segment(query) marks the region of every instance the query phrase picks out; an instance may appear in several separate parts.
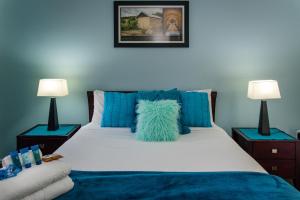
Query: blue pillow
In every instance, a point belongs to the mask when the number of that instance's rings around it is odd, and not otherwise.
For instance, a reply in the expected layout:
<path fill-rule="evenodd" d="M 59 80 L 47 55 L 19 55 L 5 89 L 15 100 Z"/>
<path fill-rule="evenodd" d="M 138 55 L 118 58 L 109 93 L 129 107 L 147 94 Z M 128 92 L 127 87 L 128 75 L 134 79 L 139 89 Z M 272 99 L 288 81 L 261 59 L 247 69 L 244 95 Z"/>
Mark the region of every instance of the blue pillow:
<path fill-rule="evenodd" d="M 147 100 L 152 101 L 161 100 L 165 100 L 169 99 L 174 100 L 180 99 L 180 95 L 179 91 L 175 88 L 175 89 L 168 90 L 166 91 L 162 90 L 146 91 L 138 91 L 136 100 L 138 101 L 141 100 Z"/>
<path fill-rule="evenodd" d="M 101 125 L 103 127 L 131 127 L 134 121 L 135 117 L 135 105 L 136 93 L 130 93 L 110 92 L 105 92 L 104 95 L 104 108 L 102 120 Z"/>
<path fill-rule="evenodd" d="M 212 126 L 211 121 L 209 103 L 208 93 L 204 92 L 181 92 L 182 102 L 183 122 L 184 126 L 195 127 L 210 127 Z"/>
<path fill-rule="evenodd" d="M 147 100 L 151 101 L 162 100 L 176 100 L 179 105 L 181 106 L 181 103 L 182 105 L 180 90 L 179 92 L 176 88 L 171 90 L 165 91 L 161 90 L 149 91 L 138 91 L 136 95 L 136 104 L 138 104 L 140 100 Z M 183 126 L 183 123 L 181 114 L 182 114 L 181 110 L 180 108 L 178 122 L 178 126 L 180 134 L 186 134 L 190 133 L 190 131 L 189 127 L 185 126 Z M 135 116 L 135 119 L 133 124 L 130 131 L 134 133 L 136 130 L 137 116 Z"/>

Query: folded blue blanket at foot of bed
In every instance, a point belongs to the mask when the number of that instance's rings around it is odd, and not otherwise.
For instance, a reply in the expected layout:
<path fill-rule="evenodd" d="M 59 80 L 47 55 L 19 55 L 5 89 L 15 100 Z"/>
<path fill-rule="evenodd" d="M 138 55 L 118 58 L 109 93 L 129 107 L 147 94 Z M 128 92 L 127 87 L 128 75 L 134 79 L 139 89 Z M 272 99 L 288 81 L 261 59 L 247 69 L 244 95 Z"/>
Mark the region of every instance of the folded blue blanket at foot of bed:
<path fill-rule="evenodd" d="M 279 177 L 261 173 L 251 172 L 198 172 L 194 173 L 160 172 L 88 172 L 72 171 L 71 176 L 75 184 L 74 189 L 58 198 L 59 200 L 74 199 L 86 200 L 97 199 L 186 199 L 224 200 L 295 200 L 300 200 L 300 192 Z"/>

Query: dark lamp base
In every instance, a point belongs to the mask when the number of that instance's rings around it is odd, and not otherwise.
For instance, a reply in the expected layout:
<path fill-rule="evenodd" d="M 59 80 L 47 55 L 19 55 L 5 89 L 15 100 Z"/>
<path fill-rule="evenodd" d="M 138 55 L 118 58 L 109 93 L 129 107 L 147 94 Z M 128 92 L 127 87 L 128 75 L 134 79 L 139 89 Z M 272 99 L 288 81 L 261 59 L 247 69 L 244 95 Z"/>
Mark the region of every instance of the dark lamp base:
<path fill-rule="evenodd" d="M 262 99 L 261 104 L 260 110 L 259 123 L 258 130 L 259 134 L 266 136 L 269 136 L 270 134 L 270 130 L 268 114 L 267 102 L 263 100 Z"/>
<path fill-rule="evenodd" d="M 51 98 L 50 106 L 49 110 L 48 127 L 48 131 L 54 131 L 58 129 L 59 127 L 58 118 L 57 113 L 56 100 L 55 98 Z"/>

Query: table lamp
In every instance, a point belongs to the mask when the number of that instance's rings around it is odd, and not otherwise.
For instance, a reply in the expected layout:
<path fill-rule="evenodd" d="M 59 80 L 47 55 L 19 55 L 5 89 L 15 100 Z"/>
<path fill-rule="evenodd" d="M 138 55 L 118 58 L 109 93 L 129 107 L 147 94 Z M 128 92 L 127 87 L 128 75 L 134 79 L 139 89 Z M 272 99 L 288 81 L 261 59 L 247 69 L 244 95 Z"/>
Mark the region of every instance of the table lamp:
<path fill-rule="evenodd" d="M 272 99 L 280 99 L 281 97 L 277 81 L 275 80 L 256 80 L 252 81 L 249 81 L 248 88 L 248 98 L 253 99 L 260 99 L 261 101 L 259 120 L 258 132 L 262 135 L 266 135 L 266 136 L 270 135 L 269 119 L 268 116 L 267 101 L 265 100 Z"/>
<path fill-rule="evenodd" d="M 54 131 L 58 129 L 59 128 L 58 115 L 57 117 L 56 97 L 64 96 L 68 95 L 68 91 L 67 82 L 65 79 L 41 79 L 39 82 L 37 96 L 44 96 L 51 97 L 49 113 L 48 124 L 48 130 L 50 131 Z"/>

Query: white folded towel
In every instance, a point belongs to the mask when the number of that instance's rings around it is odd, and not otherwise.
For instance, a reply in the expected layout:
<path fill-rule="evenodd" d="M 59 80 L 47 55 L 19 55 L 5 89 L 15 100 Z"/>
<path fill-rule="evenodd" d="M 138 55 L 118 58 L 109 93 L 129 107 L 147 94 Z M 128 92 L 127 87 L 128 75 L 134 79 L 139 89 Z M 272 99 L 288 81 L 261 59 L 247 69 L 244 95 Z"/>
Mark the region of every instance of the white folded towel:
<path fill-rule="evenodd" d="M 43 189 L 36 192 L 28 196 L 21 200 L 50 200 L 55 198 L 69 191 L 73 188 L 74 184 L 70 177 L 66 177 L 48 186 Z"/>
<path fill-rule="evenodd" d="M 39 165 L 34 166 L 28 169 L 26 169 L 19 173 L 16 177 L 10 178 L 0 181 L 0 200 L 12 200 L 21 199 L 38 191 L 44 188 L 69 175 L 71 168 L 62 161 L 57 160 Z"/>

